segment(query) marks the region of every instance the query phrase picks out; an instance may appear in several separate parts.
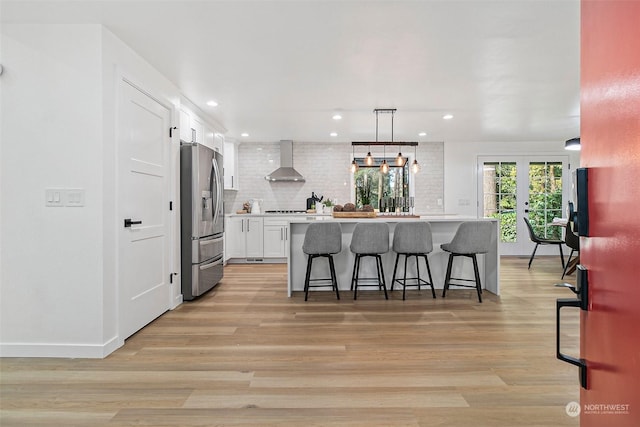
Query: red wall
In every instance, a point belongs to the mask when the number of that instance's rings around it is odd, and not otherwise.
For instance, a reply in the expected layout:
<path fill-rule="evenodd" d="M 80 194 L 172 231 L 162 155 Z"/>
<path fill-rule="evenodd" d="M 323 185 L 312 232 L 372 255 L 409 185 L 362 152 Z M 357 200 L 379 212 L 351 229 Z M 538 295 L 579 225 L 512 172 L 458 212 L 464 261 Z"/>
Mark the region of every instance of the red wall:
<path fill-rule="evenodd" d="M 590 168 L 589 179 L 590 237 L 581 240 L 581 261 L 589 269 L 591 311 L 582 314 L 581 353 L 587 360 L 589 389 L 581 393 L 581 426 L 640 427 L 640 1 L 582 0 L 581 8 L 581 166 Z M 595 405 L 621 405 L 622 414 L 605 414 L 610 408 Z"/>

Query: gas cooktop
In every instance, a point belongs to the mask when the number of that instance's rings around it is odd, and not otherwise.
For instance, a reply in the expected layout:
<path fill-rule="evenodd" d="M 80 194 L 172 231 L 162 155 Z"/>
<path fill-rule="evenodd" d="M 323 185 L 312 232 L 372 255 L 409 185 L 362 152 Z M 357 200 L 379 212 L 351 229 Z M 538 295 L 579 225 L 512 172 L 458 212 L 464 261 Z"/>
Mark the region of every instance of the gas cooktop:
<path fill-rule="evenodd" d="M 304 210 L 266 210 L 265 213 L 268 214 L 295 214 L 306 213 L 306 211 Z"/>

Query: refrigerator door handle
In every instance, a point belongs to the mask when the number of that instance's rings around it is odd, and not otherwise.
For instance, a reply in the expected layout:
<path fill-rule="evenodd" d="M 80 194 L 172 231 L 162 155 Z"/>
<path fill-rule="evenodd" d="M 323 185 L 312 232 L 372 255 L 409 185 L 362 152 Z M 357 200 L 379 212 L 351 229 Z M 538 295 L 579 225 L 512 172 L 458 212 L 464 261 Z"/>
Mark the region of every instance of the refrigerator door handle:
<path fill-rule="evenodd" d="M 216 224 L 219 219 L 219 214 L 221 203 L 221 183 L 219 170 L 215 156 L 212 160 L 212 164 L 215 177 L 216 185 L 216 202 L 214 212 L 213 223 Z M 211 185 L 213 186 L 213 181 Z M 211 189 L 213 193 L 213 188 Z"/>

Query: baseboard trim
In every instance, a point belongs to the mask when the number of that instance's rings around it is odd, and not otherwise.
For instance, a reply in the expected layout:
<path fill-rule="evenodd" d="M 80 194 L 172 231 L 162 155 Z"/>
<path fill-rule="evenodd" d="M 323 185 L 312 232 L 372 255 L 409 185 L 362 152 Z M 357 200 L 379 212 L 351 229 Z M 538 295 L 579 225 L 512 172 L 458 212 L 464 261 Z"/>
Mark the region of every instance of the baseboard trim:
<path fill-rule="evenodd" d="M 103 344 L 81 344 L 37 343 L 0 343 L 0 357 L 31 357 L 35 358 L 42 357 L 65 358 L 103 358 L 111 353 L 123 345 L 124 341 L 119 340 L 118 337 L 114 337 Z"/>

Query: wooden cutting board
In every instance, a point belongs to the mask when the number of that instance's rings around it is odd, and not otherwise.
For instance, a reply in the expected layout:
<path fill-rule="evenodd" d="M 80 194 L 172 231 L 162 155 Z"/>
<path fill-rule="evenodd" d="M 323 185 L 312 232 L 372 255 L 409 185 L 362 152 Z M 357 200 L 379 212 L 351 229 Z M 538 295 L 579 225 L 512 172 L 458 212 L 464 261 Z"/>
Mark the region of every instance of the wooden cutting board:
<path fill-rule="evenodd" d="M 376 216 L 376 212 L 372 211 L 374 212 L 333 212 L 332 215 L 335 218 L 375 218 Z"/>

